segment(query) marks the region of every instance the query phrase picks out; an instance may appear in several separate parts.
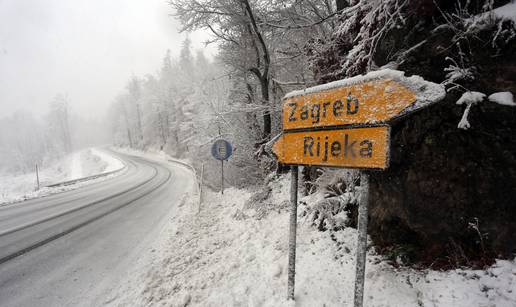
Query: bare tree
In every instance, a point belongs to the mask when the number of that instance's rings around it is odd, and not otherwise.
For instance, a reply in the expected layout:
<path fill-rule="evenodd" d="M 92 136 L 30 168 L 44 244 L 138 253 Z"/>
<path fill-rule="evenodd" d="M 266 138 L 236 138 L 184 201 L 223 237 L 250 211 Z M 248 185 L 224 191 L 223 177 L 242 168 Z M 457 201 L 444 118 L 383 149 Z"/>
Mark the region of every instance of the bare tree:
<path fill-rule="evenodd" d="M 270 72 L 271 58 L 265 35 L 261 29 L 256 11 L 248 0 L 213 1 L 189 0 L 173 0 L 169 2 L 175 9 L 182 22 L 184 31 L 189 31 L 197 29 L 208 29 L 213 33 L 216 40 L 222 43 L 222 48 L 234 50 L 243 58 L 254 57 L 253 63 L 247 62 L 242 65 L 238 64 L 233 66 L 253 74 L 259 82 L 262 104 L 267 107 L 270 103 Z M 263 122 L 263 141 L 269 140 L 271 132 L 271 117 L 269 109 L 265 107 L 262 114 Z"/>

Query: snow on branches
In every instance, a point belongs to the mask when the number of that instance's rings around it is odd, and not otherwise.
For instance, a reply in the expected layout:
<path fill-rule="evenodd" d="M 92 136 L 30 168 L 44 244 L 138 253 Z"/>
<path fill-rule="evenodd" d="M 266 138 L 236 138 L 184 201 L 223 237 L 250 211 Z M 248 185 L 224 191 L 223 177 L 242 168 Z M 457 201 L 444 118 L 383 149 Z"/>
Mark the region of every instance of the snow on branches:
<path fill-rule="evenodd" d="M 363 73 L 365 68 L 368 72 L 375 64 L 373 58 L 375 52 L 382 38 L 391 30 L 405 23 L 405 19 L 402 13 L 403 8 L 407 5 L 408 1 L 395 0 L 381 1 L 360 0 L 355 6 L 359 8 L 357 13 L 352 14 L 349 18 L 344 18 L 337 35 L 348 35 L 351 33 L 357 32 L 355 37 L 350 42 L 353 46 L 341 64 L 346 76 L 352 76 L 358 74 Z"/>
<path fill-rule="evenodd" d="M 456 103 L 458 105 L 466 105 L 466 108 L 460 121 L 458 125 L 458 128 L 466 130 L 470 128 L 470 124 L 468 120 L 468 116 L 472 105 L 475 104 L 479 103 L 483 101 L 486 95 L 482 93 L 473 91 L 468 91 L 463 94 Z"/>

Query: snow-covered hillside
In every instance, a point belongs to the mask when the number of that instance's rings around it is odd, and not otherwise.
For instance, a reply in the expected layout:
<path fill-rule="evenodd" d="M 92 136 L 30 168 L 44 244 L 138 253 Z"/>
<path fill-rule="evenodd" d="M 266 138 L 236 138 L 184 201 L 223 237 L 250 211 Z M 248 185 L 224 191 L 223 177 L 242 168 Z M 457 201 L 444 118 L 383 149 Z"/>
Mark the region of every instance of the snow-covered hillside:
<path fill-rule="evenodd" d="M 121 285 L 105 302 L 111 305 L 167 306 L 352 306 L 355 265 L 355 249 L 357 233 L 353 227 L 334 232 L 321 232 L 316 230 L 305 215 L 305 207 L 299 207 L 299 219 L 297 254 L 296 299 L 295 304 L 286 302 L 288 239 L 288 199 L 290 183 L 288 176 L 281 176 L 270 182 L 271 194 L 265 200 L 258 202 L 248 202 L 254 193 L 248 190 L 228 188 L 223 195 L 209 190 L 205 192 L 203 202 L 199 208 L 197 195 L 186 196 L 176 208 L 167 225 L 153 247 L 142 256 L 132 272 L 128 272 L 127 282 Z M 368 255 L 364 306 L 516 306 L 516 261 L 499 260 L 487 270 L 454 270 L 446 272 L 393 267 L 370 249 Z"/>
<path fill-rule="evenodd" d="M 14 176 L 7 174 L 0 174 L 0 204 L 10 203 L 26 199 L 43 196 L 65 190 L 69 190 L 85 183 L 60 187 L 46 187 L 49 185 L 113 171 L 120 169 L 124 166 L 121 161 L 98 149 L 91 148 L 74 152 L 51 165 L 40 167 L 39 171 L 40 189 L 37 191 L 37 181 L 35 172 Z"/>

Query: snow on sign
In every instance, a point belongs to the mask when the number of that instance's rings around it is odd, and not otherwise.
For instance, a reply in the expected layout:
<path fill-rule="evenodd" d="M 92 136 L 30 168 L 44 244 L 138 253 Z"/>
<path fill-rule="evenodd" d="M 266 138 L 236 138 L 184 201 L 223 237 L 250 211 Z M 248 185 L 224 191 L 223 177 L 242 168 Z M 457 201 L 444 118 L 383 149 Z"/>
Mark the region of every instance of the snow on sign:
<path fill-rule="evenodd" d="M 390 130 L 389 126 L 381 126 L 377 127 L 370 127 L 347 129 L 313 131 L 301 132 L 292 132 L 283 134 L 273 146 L 273 150 L 281 162 L 285 164 L 296 165 L 311 165 L 356 168 L 367 168 L 386 169 L 388 165 L 389 140 Z"/>
<path fill-rule="evenodd" d="M 283 107 L 283 130 L 311 129 L 321 127 L 385 123 L 393 119 L 403 116 L 442 99 L 445 94 L 444 89 L 440 85 L 428 82 L 417 76 L 405 77 L 403 72 L 392 70 L 384 70 L 370 73 L 364 76 L 359 76 L 292 92 L 285 96 Z"/>

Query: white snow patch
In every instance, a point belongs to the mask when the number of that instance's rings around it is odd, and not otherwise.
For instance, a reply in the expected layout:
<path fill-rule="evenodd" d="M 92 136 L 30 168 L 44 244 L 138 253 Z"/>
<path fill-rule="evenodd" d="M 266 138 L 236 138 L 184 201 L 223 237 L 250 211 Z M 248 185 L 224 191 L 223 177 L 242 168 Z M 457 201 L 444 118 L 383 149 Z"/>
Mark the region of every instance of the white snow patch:
<path fill-rule="evenodd" d="M 489 101 L 497 103 L 501 105 L 512 106 L 516 106 L 516 102 L 514 101 L 513 94 L 510 92 L 496 92 L 498 93 L 491 94 L 488 98 Z"/>
<path fill-rule="evenodd" d="M 516 21 L 516 1 L 512 0 L 511 2 L 505 5 L 500 7 L 493 10 L 493 12 L 496 16 L 507 19 L 512 19 L 515 23 Z"/>
<path fill-rule="evenodd" d="M 456 103 L 457 105 L 461 105 L 465 104 L 467 105 L 462 117 L 458 125 L 458 128 L 466 130 L 470 128 L 470 124 L 468 120 L 468 116 L 472 105 L 483 101 L 486 95 L 482 93 L 473 91 L 469 91 L 464 93 L 463 94 Z"/>
<path fill-rule="evenodd" d="M 465 20 L 471 23 L 470 28 L 487 21 L 491 20 L 496 17 L 504 19 L 513 20 L 516 24 L 516 1 L 512 0 L 512 1 L 508 3 L 493 10 L 489 11 L 473 16 Z"/>

